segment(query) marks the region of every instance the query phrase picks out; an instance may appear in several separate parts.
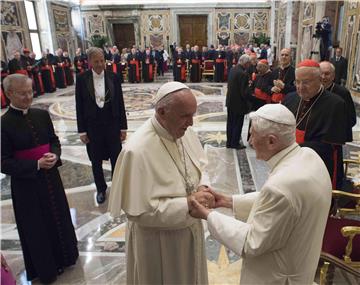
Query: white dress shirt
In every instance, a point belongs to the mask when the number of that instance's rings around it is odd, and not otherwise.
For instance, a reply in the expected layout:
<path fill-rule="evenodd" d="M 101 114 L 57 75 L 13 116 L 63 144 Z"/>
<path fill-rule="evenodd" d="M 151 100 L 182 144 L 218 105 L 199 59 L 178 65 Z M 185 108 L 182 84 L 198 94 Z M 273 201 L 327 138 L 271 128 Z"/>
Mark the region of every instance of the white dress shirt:
<path fill-rule="evenodd" d="M 97 104 L 99 108 L 103 108 L 105 101 L 105 86 L 104 71 L 103 71 L 99 74 L 98 74 L 93 70 L 92 69 L 93 77 L 93 81 L 95 94 L 96 104 Z"/>

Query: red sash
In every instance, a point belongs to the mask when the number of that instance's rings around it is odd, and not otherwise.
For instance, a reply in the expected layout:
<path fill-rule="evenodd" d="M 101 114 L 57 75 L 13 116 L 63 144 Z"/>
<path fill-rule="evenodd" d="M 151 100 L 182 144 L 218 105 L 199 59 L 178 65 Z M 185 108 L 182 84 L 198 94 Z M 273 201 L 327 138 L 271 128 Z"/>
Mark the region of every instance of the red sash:
<path fill-rule="evenodd" d="M 181 67 L 181 79 L 182 81 L 186 81 L 186 69 L 185 64 L 182 64 Z"/>
<path fill-rule="evenodd" d="M 45 144 L 32 148 L 23 150 L 15 151 L 15 157 L 16 159 L 33 160 L 38 160 L 46 153 L 50 151 L 50 144 Z"/>
<path fill-rule="evenodd" d="M 255 81 L 256 77 L 256 73 L 254 71 L 251 76 L 251 80 L 254 81 Z"/>
<path fill-rule="evenodd" d="M 275 103 L 281 103 L 279 102 L 283 101 L 285 94 L 281 93 L 273 93 L 271 97 L 272 102 Z"/>
<path fill-rule="evenodd" d="M 118 64 L 114 63 L 112 65 L 112 71 L 117 74 L 117 65 Z"/>
<path fill-rule="evenodd" d="M 0 92 L 1 100 L 1 108 L 5 108 L 7 105 L 6 99 L 2 89 L 1 87 L 0 90 L 1 94 Z"/>
<path fill-rule="evenodd" d="M 55 89 L 56 87 L 55 79 L 54 77 L 53 70 L 50 66 L 49 68 L 49 65 L 45 65 L 45 66 L 40 69 L 43 70 L 48 70 L 50 73 L 51 83 L 53 88 Z"/>
<path fill-rule="evenodd" d="M 39 82 L 41 95 L 42 94 L 46 93 L 44 92 L 44 88 L 42 78 L 40 74 L 41 73 L 37 73 L 38 80 Z"/>
<path fill-rule="evenodd" d="M 225 61 L 225 59 L 218 59 L 220 58 L 216 59 L 216 63 L 224 63 Z"/>
<path fill-rule="evenodd" d="M 305 141 L 305 136 L 306 132 L 298 129 L 296 127 L 296 142 L 299 144 L 303 144 Z"/>
<path fill-rule="evenodd" d="M 191 63 L 192 61 L 192 64 L 199 64 L 200 62 L 200 60 L 198 59 L 192 59 Z"/>
<path fill-rule="evenodd" d="M 271 96 L 270 96 L 266 93 L 262 91 L 258 88 L 255 88 L 254 94 L 256 98 L 266 101 L 266 103 L 270 103 L 271 101 Z"/>
<path fill-rule="evenodd" d="M 153 80 L 153 64 L 149 64 L 149 79 L 152 80 Z"/>
<path fill-rule="evenodd" d="M 139 66 L 139 62 L 136 60 L 130 60 L 130 64 L 132 64 L 136 66 L 136 81 L 140 82 L 140 77 Z"/>
<path fill-rule="evenodd" d="M 78 70 L 79 70 L 80 75 L 83 71 L 84 73 L 83 67 L 83 63 L 79 61 L 78 61 L 76 65 Z"/>

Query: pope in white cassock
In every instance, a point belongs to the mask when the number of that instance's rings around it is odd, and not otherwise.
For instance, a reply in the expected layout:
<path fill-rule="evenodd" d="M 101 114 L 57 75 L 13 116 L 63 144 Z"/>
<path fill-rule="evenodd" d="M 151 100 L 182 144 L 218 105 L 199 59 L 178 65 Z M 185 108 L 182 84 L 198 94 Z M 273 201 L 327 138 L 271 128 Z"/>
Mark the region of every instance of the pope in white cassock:
<path fill-rule="evenodd" d="M 203 228 L 200 220 L 193 218 L 189 215 L 189 206 L 194 199 L 206 207 L 214 207 L 214 198 L 211 193 L 203 190 L 207 188 L 203 170 L 206 163 L 206 159 L 200 142 L 195 133 L 189 128 L 193 123 L 193 117 L 197 108 L 196 99 L 188 87 L 180 82 L 169 82 L 160 87 L 155 98 L 155 115 L 143 124 L 130 138 L 119 155 L 114 172 L 109 202 L 109 210 L 113 216 L 120 216 L 122 209 L 128 218 L 126 237 L 127 275 L 127 284 L 208 284 Z"/>
<path fill-rule="evenodd" d="M 311 148 L 301 147 L 295 142 L 295 133 L 296 123 L 293 114 L 284 106 L 280 104 L 267 104 L 249 115 L 252 121 L 251 134 L 251 142 L 256 153 L 257 158 L 266 161 L 270 168 L 270 174 L 260 192 L 230 197 L 210 191 L 215 197 L 215 207 L 224 207 L 233 208 L 236 219 L 208 209 L 193 200 L 190 214 L 199 218 L 207 219 L 209 230 L 212 236 L 242 257 L 243 261 L 240 284 L 312 284 L 315 276 L 320 254 L 323 236 L 330 206 L 332 188 L 329 174 L 323 161 Z"/>

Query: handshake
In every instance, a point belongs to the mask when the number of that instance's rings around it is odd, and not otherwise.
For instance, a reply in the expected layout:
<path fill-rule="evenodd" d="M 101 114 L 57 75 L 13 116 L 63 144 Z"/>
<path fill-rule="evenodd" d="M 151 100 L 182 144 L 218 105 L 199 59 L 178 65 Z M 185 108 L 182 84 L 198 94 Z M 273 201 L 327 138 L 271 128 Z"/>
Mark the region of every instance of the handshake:
<path fill-rule="evenodd" d="M 221 207 L 232 208 L 232 197 L 216 192 L 210 188 L 203 185 L 198 187 L 197 191 L 189 196 L 188 199 L 189 214 L 195 218 L 207 219 L 208 214 L 210 213 L 210 209 Z"/>

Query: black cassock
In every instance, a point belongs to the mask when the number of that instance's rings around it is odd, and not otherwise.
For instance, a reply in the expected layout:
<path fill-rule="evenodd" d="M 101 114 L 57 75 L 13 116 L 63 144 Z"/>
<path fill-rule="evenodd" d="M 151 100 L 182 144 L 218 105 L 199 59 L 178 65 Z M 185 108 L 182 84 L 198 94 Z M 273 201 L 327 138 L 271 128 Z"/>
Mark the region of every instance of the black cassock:
<path fill-rule="evenodd" d="M 66 88 L 67 86 L 66 77 L 64 67 L 64 63 L 60 57 L 56 56 L 53 57 L 53 61 L 52 63 L 55 69 L 55 73 L 54 73 L 56 85 L 57 88 Z"/>
<path fill-rule="evenodd" d="M 49 114 L 45 110 L 29 109 L 25 116 L 22 111 L 11 108 L 1 117 L 1 162 L 2 172 L 11 176 L 11 189 L 13 205 L 17 227 L 21 243 L 28 280 L 39 277 L 41 282 L 46 283 L 53 281 L 61 270 L 65 267 L 75 264 L 78 257 L 77 240 L 71 220 L 69 208 L 60 176 L 57 167 L 61 165 L 60 159 L 51 170 L 38 169 L 37 159 L 29 157 L 29 150 L 32 150 L 30 156 L 34 156 L 34 149 L 49 144 L 49 151 L 60 157 L 61 149 L 58 138 L 55 134 Z M 27 159 L 23 156 L 27 150 Z"/>
<path fill-rule="evenodd" d="M 146 55 L 146 53 L 143 57 L 142 62 L 142 74 L 144 82 L 153 82 L 154 80 L 154 73 L 156 72 L 154 68 L 154 57 L 151 55 Z"/>
<path fill-rule="evenodd" d="M 282 103 L 293 113 L 297 120 L 297 133 L 305 130 L 304 142 L 299 145 L 309 147 L 316 151 L 318 155 L 322 158 L 328 170 L 332 180 L 333 188 L 337 189 L 341 188 L 343 171 L 342 166 L 338 161 L 342 161 L 342 152 L 339 151 L 339 147 L 346 142 L 346 136 L 347 118 L 345 102 L 339 96 L 335 96 L 328 91 L 324 90 L 307 102 L 300 99 L 300 96 L 295 92 L 288 94 Z"/>

